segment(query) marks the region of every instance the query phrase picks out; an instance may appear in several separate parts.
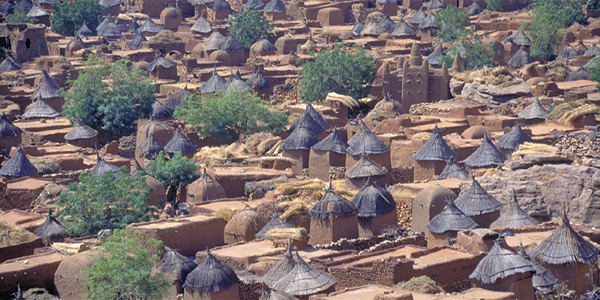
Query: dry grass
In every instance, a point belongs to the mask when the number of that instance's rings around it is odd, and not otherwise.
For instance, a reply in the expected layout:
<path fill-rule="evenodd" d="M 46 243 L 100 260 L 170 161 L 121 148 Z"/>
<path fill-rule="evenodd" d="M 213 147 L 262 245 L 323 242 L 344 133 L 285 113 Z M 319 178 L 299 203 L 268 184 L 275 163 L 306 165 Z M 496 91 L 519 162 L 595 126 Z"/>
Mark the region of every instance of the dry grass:
<path fill-rule="evenodd" d="M 340 102 L 344 105 L 348 107 L 358 107 L 359 105 L 358 101 L 349 96 L 338 94 L 334 92 L 332 92 L 327 94 L 325 101 L 328 102 L 333 102 L 335 101 Z"/>
<path fill-rule="evenodd" d="M 162 30 L 157 34 L 149 39 L 150 44 L 151 43 L 166 44 L 182 42 L 182 38 L 178 36 L 173 32 L 169 30 Z"/>
<path fill-rule="evenodd" d="M 302 227 L 297 228 L 276 228 L 271 230 L 266 233 L 266 236 L 275 239 L 288 239 L 290 238 L 296 241 L 302 241 L 308 239 L 308 234 L 306 229 Z"/>
<path fill-rule="evenodd" d="M 40 175 L 52 174 L 59 173 L 60 171 L 60 167 L 57 162 L 56 160 L 50 159 L 35 159 L 37 160 L 32 160 L 31 163 L 35 166 L 38 171 Z"/>
<path fill-rule="evenodd" d="M 582 116 L 592 114 L 596 114 L 600 113 L 600 107 L 594 104 L 585 104 L 581 106 L 580 106 L 569 111 L 562 115 L 558 120 L 558 122 L 564 125 L 567 125 L 576 119 Z"/>
<path fill-rule="evenodd" d="M 244 144 L 234 143 L 228 146 L 212 147 L 205 147 L 201 148 L 199 152 L 195 155 L 197 159 L 208 165 L 216 163 L 222 163 L 234 160 L 241 160 L 245 159 L 249 157 L 248 152 Z"/>
<path fill-rule="evenodd" d="M 577 100 L 575 101 L 565 102 L 558 105 L 549 113 L 548 118 L 549 119 L 553 120 L 557 120 L 559 119 L 568 112 L 586 104 L 585 100 Z"/>
<path fill-rule="evenodd" d="M 0 221 L 0 246 L 4 246 L 13 245 L 34 240 L 36 238 L 37 238 L 34 234 L 19 227 L 12 228 L 4 221 Z"/>
<path fill-rule="evenodd" d="M 213 216 L 218 217 L 220 217 L 224 219 L 228 222 L 231 220 L 234 214 L 234 212 L 232 209 L 224 208 L 213 213 Z"/>
<path fill-rule="evenodd" d="M 525 144 L 520 145 L 516 152 L 512 152 L 512 158 L 515 159 L 530 154 L 553 154 L 558 152 L 558 148 L 550 145 L 527 142 L 523 143 Z"/>
<path fill-rule="evenodd" d="M 68 190 L 65 186 L 54 184 L 56 183 L 50 183 L 44 187 L 44 189 L 38 196 L 35 201 L 38 203 L 49 204 L 51 204 L 57 201 L 59 195 L 63 192 L 67 192 Z"/>
<path fill-rule="evenodd" d="M 403 290 L 408 291 L 423 293 L 430 294 L 444 293 L 444 290 L 438 286 L 436 282 L 426 276 L 422 276 L 418 277 L 414 277 L 407 281 L 398 283 L 395 287 Z"/>
<path fill-rule="evenodd" d="M 500 67 L 490 68 L 484 67 L 483 69 L 475 71 L 467 71 L 456 75 L 455 78 L 457 80 L 470 83 L 475 81 L 483 83 L 487 85 L 491 85 L 503 87 L 507 87 L 520 82 L 520 80 L 514 77 L 506 67 Z"/>

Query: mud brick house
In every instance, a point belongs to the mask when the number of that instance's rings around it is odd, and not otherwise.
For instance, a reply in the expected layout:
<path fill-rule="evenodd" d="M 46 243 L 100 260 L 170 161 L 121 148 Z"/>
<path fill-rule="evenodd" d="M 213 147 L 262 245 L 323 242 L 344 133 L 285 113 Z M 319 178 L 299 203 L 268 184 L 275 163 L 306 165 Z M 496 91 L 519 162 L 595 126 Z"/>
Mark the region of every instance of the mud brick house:
<path fill-rule="evenodd" d="M 323 197 L 314 205 L 309 214 L 311 216 L 310 229 L 310 237 L 309 244 L 314 245 L 325 244 L 337 241 L 342 238 L 353 239 L 358 237 L 358 221 L 357 210 L 353 203 L 338 195 L 333 191 L 333 187 L 330 185 Z"/>
<path fill-rule="evenodd" d="M 458 231 L 468 230 L 479 226 L 471 218 L 458 209 L 452 200 L 448 200 L 448 205 L 437 215 L 432 218 L 426 226 L 428 231 L 426 234 L 427 242 L 428 247 L 443 246 L 451 245 L 450 239 L 456 239 Z"/>
<path fill-rule="evenodd" d="M 47 43 L 46 44 L 45 28 L 43 25 L 21 24 L 0 24 L 0 46 L 1 46 L 9 50 L 14 54 L 14 58 L 19 62 L 29 61 L 36 57 L 49 55 Z"/>
<path fill-rule="evenodd" d="M 346 151 L 348 145 L 345 141 L 341 139 L 335 128 L 328 136 L 316 144 L 312 146 L 309 156 L 309 176 L 313 178 L 318 178 L 325 181 L 329 180 L 331 167 L 345 167 Z"/>
<path fill-rule="evenodd" d="M 468 216 L 472 217 L 475 222 L 482 228 L 487 228 L 500 216 L 500 212 L 503 206 L 503 204 L 496 199 L 481 187 L 474 177 L 470 188 L 459 195 L 455 202 L 456 206 L 464 213 Z"/>
<path fill-rule="evenodd" d="M 445 166 L 445 162 L 454 160 L 457 156 L 455 152 L 451 149 L 443 138 L 440 130 L 438 129 L 436 124 L 431 137 L 413 156 L 417 163 L 416 162 L 414 173 L 414 180 L 417 181 L 427 179 L 432 179 L 435 175 L 439 175 L 443 170 Z"/>
<path fill-rule="evenodd" d="M 397 224 L 397 218 L 396 203 L 392 195 L 388 191 L 374 183 L 369 178 L 366 183 L 355 196 L 352 201 L 358 211 L 359 223 L 359 237 L 364 238 L 368 238 L 382 234 L 387 228 L 394 228 Z"/>

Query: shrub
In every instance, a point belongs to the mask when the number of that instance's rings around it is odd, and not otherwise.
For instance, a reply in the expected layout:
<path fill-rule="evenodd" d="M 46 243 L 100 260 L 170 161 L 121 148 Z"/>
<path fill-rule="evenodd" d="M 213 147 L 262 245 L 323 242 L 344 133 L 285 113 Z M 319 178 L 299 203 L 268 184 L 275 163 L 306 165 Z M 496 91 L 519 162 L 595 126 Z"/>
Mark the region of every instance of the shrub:
<path fill-rule="evenodd" d="M 10 24 L 14 24 L 27 23 L 34 24 L 36 21 L 36 19 L 32 17 L 27 16 L 28 12 L 24 10 L 17 10 L 13 12 L 13 13 L 6 16 L 6 23 Z"/>
<path fill-rule="evenodd" d="M 272 32 L 274 27 L 263 15 L 262 11 L 253 7 L 238 14 L 233 14 L 227 23 L 230 25 L 229 30 L 234 37 L 243 44 L 246 49 L 250 49 L 251 46 L 263 37 L 268 39 L 272 39 L 276 36 Z"/>
<path fill-rule="evenodd" d="M 94 34 L 96 33 L 95 29 L 100 23 L 104 9 L 98 5 L 98 0 L 75 0 L 73 1 L 54 2 L 52 6 L 53 10 L 52 16 L 49 18 L 52 22 L 52 29 L 60 34 L 68 36 L 73 36 L 83 23 L 86 20 L 87 25 Z"/>

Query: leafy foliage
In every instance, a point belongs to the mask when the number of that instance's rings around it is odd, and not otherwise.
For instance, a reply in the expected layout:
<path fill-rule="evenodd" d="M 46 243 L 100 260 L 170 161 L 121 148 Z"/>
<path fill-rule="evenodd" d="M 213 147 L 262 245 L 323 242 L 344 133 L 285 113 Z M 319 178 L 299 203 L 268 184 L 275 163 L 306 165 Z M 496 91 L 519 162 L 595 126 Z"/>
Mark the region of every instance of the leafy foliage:
<path fill-rule="evenodd" d="M 134 177 L 127 173 L 124 167 L 121 173 L 115 175 L 110 173 L 99 176 L 92 176 L 84 172 L 79 177 L 79 183 L 71 183 L 68 187 L 68 193 L 61 193 L 57 203 L 60 208 L 57 215 L 71 236 L 82 236 L 96 234 L 103 229 L 120 229 L 131 223 L 149 221 L 153 218 L 153 214 L 156 210 L 151 204 L 149 199 L 152 189 L 147 186 L 144 176 L 140 174 Z"/>
<path fill-rule="evenodd" d="M 366 97 L 375 78 L 375 64 L 373 58 L 367 54 L 365 50 L 361 48 L 354 48 L 348 52 L 342 45 L 338 45 L 333 49 L 320 51 L 313 62 L 307 62 L 299 73 L 301 79 L 300 86 L 300 96 L 303 100 L 310 101 L 323 101 L 328 93 L 333 92 L 351 96 L 356 99 Z"/>
<path fill-rule="evenodd" d="M 182 108 L 178 108 L 175 112 L 175 117 L 193 126 L 197 127 L 198 131 L 203 137 L 224 138 L 232 138 L 259 132 L 272 132 L 276 134 L 282 132 L 287 124 L 287 116 L 281 111 L 275 110 L 267 103 L 249 91 L 239 91 L 237 92 L 226 92 L 199 96 L 195 95 L 183 101 Z"/>
<path fill-rule="evenodd" d="M 591 60 L 585 66 L 589 73 L 589 80 L 591 80 L 595 81 L 599 83 L 598 87 L 600 88 L 600 57 L 596 57 Z"/>
<path fill-rule="evenodd" d="M 275 38 L 275 36 L 272 32 L 274 26 L 264 17 L 262 12 L 253 6 L 251 9 L 246 10 L 241 13 L 232 15 L 228 21 L 230 26 L 229 29 L 230 33 L 248 49 L 255 43 L 262 38 L 271 39 Z"/>
<path fill-rule="evenodd" d="M 589 12 L 596 13 L 596 14 L 600 13 L 600 0 L 589 0 L 588 4 L 587 2 L 586 10 Z"/>
<path fill-rule="evenodd" d="M 36 21 L 36 19 L 32 17 L 27 16 L 28 12 L 26 10 L 22 10 L 18 9 L 13 12 L 13 13 L 6 16 L 6 23 L 10 24 L 14 24 L 27 23 L 34 24 Z"/>
<path fill-rule="evenodd" d="M 172 286 L 163 273 L 153 271 L 154 267 L 159 261 L 159 254 L 151 254 L 148 249 L 157 249 L 162 248 L 162 242 L 152 239 L 142 243 L 141 233 L 136 231 L 115 230 L 112 236 L 100 245 L 101 251 L 95 256 L 89 267 L 83 268 L 88 289 L 87 299 L 104 300 L 131 300 L 164 299 L 169 290 Z"/>
<path fill-rule="evenodd" d="M 475 30 L 473 27 L 465 28 L 468 23 L 467 13 L 464 9 L 460 9 L 455 6 L 450 5 L 446 9 L 438 11 L 435 20 L 437 28 L 442 28 L 436 31 L 436 36 L 441 42 L 449 44 L 450 48 L 442 59 L 450 67 L 455 56 L 459 56 L 466 64 L 467 69 L 473 69 L 477 67 L 492 66 L 496 63 L 492 59 L 497 55 L 497 51 L 493 44 L 484 45 L 482 37 L 475 34 Z"/>
<path fill-rule="evenodd" d="M 104 9 L 99 5 L 97 0 L 75 0 L 73 1 L 68 1 L 56 2 L 52 5 L 53 11 L 52 15 L 50 19 L 52 22 L 52 29 L 60 34 L 68 36 L 73 36 L 83 23 L 85 20 L 90 29 L 95 35 L 95 29 L 100 23 Z"/>
<path fill-rule="evenodd" d="M 72 121 L 81 121 L 92 128 L 102 128 L 110 134 L 121 136 L 134 132 L 138 117 L 148 117 L 152 110 L 152 105 L 155 100 L 155 90 L 150 79 L 143 72 L 134 70 L 129 59 L 121 59 L 109 65 L 109 64 L 97 56 L 90 56 L 84 64 L 87 67 L 81 70 L 77 79 L 69 82 L 71 88 L 63 94 L 67 102 L 62 113 Z M 102 80 L 111 79 L 111 86 Z"/>
<path fill-rule="evenodd" d="M 486 6 L 487 9 L 491 11 L 505 11 L 505 1 L 503 0 L 485 0 Z"/>
<path fill-rule="evenodd" d="M 535 58 L 546 59 L 551 58 L 554 54 L 555 49 L 560 42 L 564 34 L 563 29 L 567 26 L 568 20 L 568 14 L 564 13 L 561 7 L 551 1 L 541 1 L 536 2 L 533 12 L 533 16 L 526 28 L 530 35 L 532 41 L 530 49 L 530 55 Z"/>

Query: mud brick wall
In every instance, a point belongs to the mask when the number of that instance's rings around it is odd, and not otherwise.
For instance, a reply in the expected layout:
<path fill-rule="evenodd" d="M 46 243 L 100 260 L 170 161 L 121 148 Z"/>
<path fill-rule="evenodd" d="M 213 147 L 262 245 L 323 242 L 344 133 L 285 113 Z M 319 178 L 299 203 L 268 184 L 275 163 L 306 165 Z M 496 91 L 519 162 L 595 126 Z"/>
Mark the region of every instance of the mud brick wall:
<path fill-rule="evenodd" d="M 262 291 L 266 289 L 264 289 L 264 284 L 260 282 L 248 283 L 244 283 L 240 282 L 239 287 L 239 295 L 240 299 L 249 300 L 258 300 L 262 294 Z"/>
<path fill-rule="evenodd" d="M 363 266 L 356 266 L 348 267 L 344 265 L 330 268 L 330 273 L 334 275 L 337 281 L 335 288 L 337 290 L 341 290 L 345 288 L 369 284 L 379 284 L 388 286 L 392 286 L 400 281 L 408 280 L 411 276 L 413 268 L 414 261 L 407 259 L 394 259 L 386 261 L 374 261 L 370 267 L 366 264 Z"/>
<path fill-rule="evenodd" d="M 5 261 L 11 259 L 34 254 L 34 249 L 43 247 L 42 237 L 39 237 L 34 240 L 13 245 L 4 246 L 0 247 L 0 263 Z"/>
<path fill-rule="evenodd" d="M 452 287 L 460 283 L 463 278 L 467 278 L 475 269 L 477 265 L 485 255 L 481 254 L 470 258 L 462 258 L 443 263 L 431 265 L 424 268 L 414 270 L 411 275 L 413 277 L 423 276 L 424 275 L 439 283 L 442 288 Z"/>
<path fill-rule="evenodd" d="M 385 235 L 376 236 L 366 239 L 362 238 L 356 239 L 344 239 L 328 244 L 319 245 L 315 248 L 322 249 L 327 249 L 339 251 L 346 250 L 351 250 L 371 252 L 398 247 L 404 245 L 413 245 L 426 246 L 426 241 L 423 235 L 410 232 L 403 236 Z"/>

